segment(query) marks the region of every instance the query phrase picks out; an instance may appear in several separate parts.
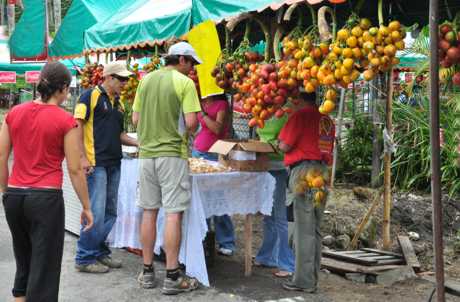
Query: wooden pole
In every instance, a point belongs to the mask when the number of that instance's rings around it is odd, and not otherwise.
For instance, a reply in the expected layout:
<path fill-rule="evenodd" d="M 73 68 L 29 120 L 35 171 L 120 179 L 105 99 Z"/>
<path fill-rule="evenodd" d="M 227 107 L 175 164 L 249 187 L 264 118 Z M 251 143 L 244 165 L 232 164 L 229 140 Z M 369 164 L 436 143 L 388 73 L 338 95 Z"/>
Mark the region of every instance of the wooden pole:
<path fill-rule="evenodd" d="M 356 249 L 359 237 L 364 229 L 364 228 L 377 207 L 379 203 L 381 195 L 382 195 L 382 190 L 379 190 L 376 194 L 375 196 L 372 204 L 368 211 L 363 218 L 358 226 L 358 227 L 350 244 L 350 249 Z"/>
<path fill-rule="evenodd" d="M 433 230 L 434 263 L 436 280 L 436 293 L 438 302 L 445 301 L 444 272 L 442 216 L 442 204 L 440 184 L 440 148 L 439 125 L 439 70 L 438 47 L 439 5 L 438 0 L 430 0 L 429 18 L 430 46 L 430 103 L 430 133 L 431 155 L 431 180 L 432 206 L 433 210 L 432 214 Z"/>
<path fill-rule="evenodd" d="M 345 94 L 346 90 L 342 87 L 340 97 L 339 110 L 337 120 L 336 142 L 335 142 L 333 150 L 333 160 L 331 177 L 331 181 L 330 185 L 332 189 L 334 186 L 335 177 L 337 165 L 338 149 L 338 144 L 340 143 L 341 139 L 341 134 L 343 117 L 344 105 Z"/>
<path fill-rule="evenodd" d="M 381 180 L 380 176 L 381 170 L 381 147 L 379 139 L 379 134 L 381 130 L 379 126 L 380 120 L 378 107 L 379 103 L 379 95 L 377 87 L 378 85 L 378 80 L 374 79 L 371 83 L 369 94 L 369 99 L 372 104 L 372 116 L 373 134 L 372 143 L 373 147 L 372 152 L 372 159 L 371 182 L 371 187 L 376 188 L 381 186 Z"/>
<path fill-rule="evenodd" d="M 383 225 L 383 248 L 388 251 L 391 247 L 390 227 L 391 213 L 392 196 L 391 189 L 391 151 L 387 150 L 384 155 L 384 202 Z M 392 113 L 393 91 L 393 68 L 391 68 L 388 74 L 387 85 L 386 117 L 386 127 L 388 134 L 392 138 Z"/>

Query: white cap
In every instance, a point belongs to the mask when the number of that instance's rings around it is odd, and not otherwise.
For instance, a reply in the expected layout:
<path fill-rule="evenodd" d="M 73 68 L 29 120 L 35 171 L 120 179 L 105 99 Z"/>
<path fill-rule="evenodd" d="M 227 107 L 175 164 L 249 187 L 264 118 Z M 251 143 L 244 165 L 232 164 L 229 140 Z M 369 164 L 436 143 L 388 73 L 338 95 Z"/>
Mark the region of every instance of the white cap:
<path fill-rule="evenodd" d="M 129 77 L 134 74 L 128 70 L 126 66 L 126 62 L 120 61 L 115 61 L 109 63 L 104 66 L 103 75 L 104 77 L 110 75 L 117 75 L 123 77 Z"/>
<path fill-rule="evenodd" d="M 202 60 L 199 58 L 194 49 L 189 43 L 185 42 L 178 42 L 170 47 L 168 51 L 168 55 L 189 56 L 193 58 L 198 64 L 202 64 Z"/>

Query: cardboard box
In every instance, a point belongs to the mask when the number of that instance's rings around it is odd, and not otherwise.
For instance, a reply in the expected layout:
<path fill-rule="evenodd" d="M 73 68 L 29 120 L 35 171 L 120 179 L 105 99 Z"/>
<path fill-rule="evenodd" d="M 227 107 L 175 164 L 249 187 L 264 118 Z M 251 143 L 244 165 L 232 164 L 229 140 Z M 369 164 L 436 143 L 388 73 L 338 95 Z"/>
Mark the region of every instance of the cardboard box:
<path fill-rule="evenodd" d="M 233 169 L 243 171 L 267 171 L 268 169 L 269 161 L 268 154 L 276 151 L 273 148 L 270 144 L 253 140 L 246 141 L 236 140 L 218 140 L 209 150 L 208 152 L 217 153 L 219 154 L 219 162 L 225 166 L 230 167 Z"/>

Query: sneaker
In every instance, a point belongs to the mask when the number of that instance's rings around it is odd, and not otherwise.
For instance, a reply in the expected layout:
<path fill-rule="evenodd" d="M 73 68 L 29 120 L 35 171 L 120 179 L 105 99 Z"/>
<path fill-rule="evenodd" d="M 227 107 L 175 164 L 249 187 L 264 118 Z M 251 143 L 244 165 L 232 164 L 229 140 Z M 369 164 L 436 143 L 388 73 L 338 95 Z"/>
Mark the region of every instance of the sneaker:
<path fill-rule="evenodd" d="M 163 284 L 162 293 L 165 295 L 175 295 L 183 292 L 187 292 L 192 291 L 198 288 L 199 284 L 198 280 L 195 278 L 190 277 L 182 273 L 181 273 L 178 279 L 175 281 L 171 279 L 166 277 Z"/>
<path fill-rule="evenodd" d="M 142 271 L 139 275 L 137 279 L 137 280 L 142 288 L 147 289 L 153 288 L 156 286 L 155 271 L 150 272 L 146 272 Z"/>
<path fill-rule="evenodd" d="M 285 290 L 292 291 L 299 291 L 309 293 L 314 293 L 318 290 L 315 288 L 306 289 L 308 288 L 303 288 L 296 286 L 292 281 L 288 281 L 284 283 L 282 285 Z"/>
<path fill-rule="evenodd" d="M 219 248 L 217 249 L 219 250 L 217 250 L 219 254 L 226 256 L 232 256 L 233 254 L 233 250 L 221 247 Z"/>
<path fill-rule="evenodd" d="M 98 259 L 97 259 L 100 263 L 110 268 L 117 269 L 122 267 L 122 263 L 121 261 L 112 259 L 110 256 L 104 256 Z"/>
<path fill-rule="evenodd" d="M 106 273 L 110 271 L 109 267 L 99 262 L 95 262 L 95 263 L 84 265 L 82 265 L 76 264 L 75 267 L 79 272 L 92 273 L 98 274 L 99 273 Z"/>

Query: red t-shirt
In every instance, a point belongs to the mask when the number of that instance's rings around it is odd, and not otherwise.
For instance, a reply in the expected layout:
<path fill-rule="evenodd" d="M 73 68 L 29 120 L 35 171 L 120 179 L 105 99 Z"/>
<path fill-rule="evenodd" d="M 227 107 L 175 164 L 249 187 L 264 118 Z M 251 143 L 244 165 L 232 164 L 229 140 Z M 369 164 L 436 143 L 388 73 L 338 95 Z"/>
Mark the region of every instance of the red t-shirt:
<path fill-rule="evenodd" d="M 285 153 L 284 162 L 287 167 L 303 160 L 325 160 L 324 156 L 321 151 L 319 146 L 320 136 L 320 122 L 325 116 L 320 113 L 316 107 L 308 106 L 294 113 L 291 115 L 281 131 L 279 136 L 279 140 L 292 147 L 291 151 Z"/>
<path fill-rule="evenodd" d="M 6 122 L 8 126 L 10 138 L 12 143 L 14 156 L 12 172 L 8 181 L 8 185 L 19 187 L 41 188 L 52 187 L 61 188 L 63 179 L 62 162 L 65 156 L 64 151 L 64 136 L 73 128 L 78 126 L 72 115 L 68 113 L 58 106 L 45 104 L 38 104 L 34 102 L 29 102 L 14 107 L 6 116 Z"/>

